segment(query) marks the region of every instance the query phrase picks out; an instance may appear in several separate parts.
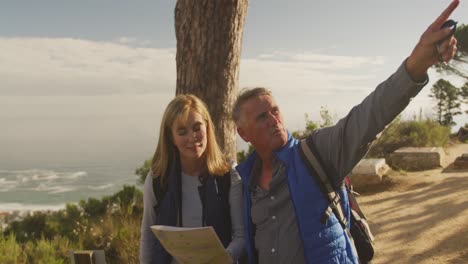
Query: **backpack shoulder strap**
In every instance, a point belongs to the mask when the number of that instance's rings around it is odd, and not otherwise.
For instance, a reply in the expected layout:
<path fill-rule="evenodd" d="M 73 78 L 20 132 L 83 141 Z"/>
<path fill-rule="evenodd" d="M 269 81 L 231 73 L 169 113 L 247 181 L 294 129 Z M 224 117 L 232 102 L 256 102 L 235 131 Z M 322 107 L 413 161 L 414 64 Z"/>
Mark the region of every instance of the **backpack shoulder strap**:
<path fill-rule="evenodd" d="M 347 228 L 347 219 L 344 214 L 342 208 L 339 194 L 336 192 L 322 166 L 308 145 L 305 139 L 301 139 L 300 142 L 300 150 L 301 156 L 304 162 L 310 173 L 318 182 L 329 201 L 329 206 L 324 214 L 321 219 L 322 222 L 327 220 L 333 211 L 343 227 L 343 228 Z"/>
<path fill-rule="evenodd" d="M 159 178 L 156 177 L 155 179 L 153 176 L 152 180 L 153 192 L 155 196 L 156 200 L 156 204 L 154 207 L 154 209 L 157 215 L 159 214 L 159 209 L 162 201 L 167 191 L 167 188 L 163 188 L 165 187 L 161 186 L 161 182 Z"/>
<path fill-rule="evenodd" d="M 348 227 L 347 219 L 344 214 L 342 206 L 340 201 L 340 197 L 333 187 L 323 167 L 314 154 L 307 143 L 306 139 L 301 139 L 299 147 L 300 153 L 303 160 L 310 173 L 318 182 L 321 187 L 322 185 L 322 191 L 324 191 L 329 201 L 329 205 L 321 219 L 322 222 L 326 221 L 330 216 L 332 212 L 333 212 L 339 221 L 343 229 L 344 229 L 352 243 L 351 244 L 357 257 L 357 251 L 354 244 L 353 238 L 350 231 Z"/>
<path fill-rule="evenodd" d="M 217 190 L 217 192 L 220 192 L 227 197 L 229 197 L 229 195 L 231 184 L 231 175 L 229 170 L 227 173 L 226 173 L 222 176 L 215 176 L 215 182 Z"/>

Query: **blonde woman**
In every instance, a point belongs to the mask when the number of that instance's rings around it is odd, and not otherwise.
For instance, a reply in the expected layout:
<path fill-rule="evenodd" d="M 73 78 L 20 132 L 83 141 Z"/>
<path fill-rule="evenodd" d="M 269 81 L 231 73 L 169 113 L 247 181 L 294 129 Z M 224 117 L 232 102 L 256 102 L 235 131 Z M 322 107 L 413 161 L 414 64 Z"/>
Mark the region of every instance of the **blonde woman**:
<path fill-rule="evenodd" d="M 212 226 L 231 257 L 235 263 L 244 252 L 245 243 L 244 239 L 242 213 L 242 187 L 239 175 L 222 154 L 216 141 L 214 128 L 211 118 L 205 105 L 200 99 L 193 95 L 179 95 L 170 102 L 166 109 L 161 123 L 158 144 L 152 162 L 152 168 L 147 177 L 144 186 L 144 209 L 141 229 L 140 252 L 140 263 L 152 263 L 165 264 L 176 263 L 172 256 L 166 252 L 150 229 L 150 225 L 164 225 L 189 227 Z"/>

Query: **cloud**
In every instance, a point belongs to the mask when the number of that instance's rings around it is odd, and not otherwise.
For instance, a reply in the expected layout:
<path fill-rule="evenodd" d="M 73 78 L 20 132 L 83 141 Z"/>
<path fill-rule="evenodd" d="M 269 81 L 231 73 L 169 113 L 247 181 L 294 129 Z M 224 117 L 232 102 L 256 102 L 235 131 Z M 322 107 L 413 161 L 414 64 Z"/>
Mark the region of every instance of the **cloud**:
<path fill-rule="evenodd" d="M 277 51 L 260 55 L 254 58 L 245 59 L 241 61 L 240 78 L 240 87 L 253 87 L 262 86 L 271 89 L 283 111 L 289 127 L 296 127 L 304 125 L 304 114 L 309 113 L 312 119 L 318 119 L 321 106 L 326 106 L 339 117 L 344 115 L 356 104 L 363 100 L 387 75 L 384 65 L 385 59 L 381 56 L 368 57 L 358 56 L 347 56 L 325 55 L 314 52 L 293 53 L 281 51 Z"/>
<path fill-rule="evenodd" d="M 364 89 L 359 87 L 359 84 L 367 82 L 376 78 L 376 72 L 381 68 L 377 67 L 385 62 L 383 56 L 371 57 L 362 57 L 325 55 L 307 52 L 300 53 L 274 52 L 267 54 L 262 54 L 255 58 L 242 60 L 241 65 L 240 80 L 242 86 L 267 86 L 273 89 L 280 87 L 289 89 L 296 89 L 304 91 L 305 88 L 323 92 L 325 87 L 330 91 L 349 90 Z"/>
<path fill-rule="evenodd" d="M 169 98 L 168 95 L 174 93 L 176 80 L 175 49 L 161 49 L 145 47 L 136 39 L 122 37 L 113 41 L 105 42 L 66 38 L 0 38 L 0 49 L 4 52 L 0 53 L 0 77 L 2 81 L 0 95 L 7 96 L 15 95 L 34 96 L 69 96 L 82 95 L 86 96 L 159 93 L 164 94 L 161 98 Z M 287 106 L 294 101 L 293 111 L 294 115 L 310 112 L 311 104 L 318 109 L 322 105 L 329 105 L 330 109 L 338 109 L 350 106 L 358 102 L 375 87 L 378 81 L 379 70 L 384 62 L 383 57 L 339 56 L 322 54 L 318 51 L 308 51 L 297 53 L 276 51 L 241 60 L 240 79 L 240 87 L 265 86 L 273 90 L 274 94 Z"/>
<path fill-rule="evenodd" d="M 0 95 L 88 95 L 135 94 L 161 92 L 172 93 L 175 88 L 176 79 L 175 58 L 175 49 L 161 49 L 142 47 L 145 43 L 132 38 L 123 37 L 113 41 L 105 42 L 66 38 L 0 38 L 1 61 L 0 70 L 1 85 Z M 240 80 L 241 86 L 267 86 L 274 89 L 278 87 L 302 91 L 327 94 L 339 92 L 343 89 L 350 91 L 360 90 L 360 84 L 374 78 L 373 66 L 383 64 L 383 57 L 358 57 L 325 55 L 314 52 L 290 53 L 282 51 L 276 51 L 268 54 L 262 54 L 255 58 L 242 59 Z"/>
<path fill-rule="evenodd" d="M 2 82 L 0 89 L 0 96 L 96 96 L 140 94 L 160 94 L 159 99 L 164 104 L 174 94 L 176 79 L 175 48 L 165 49 L 146 47 L 144 41 L 125 37 L 105 42 L 66 38 L 4 38 L 0 39 L 0 78 Z M 240 80 L 240 87 L 264 86 L 271 89 L 285 112 L 301 120 L 295 122 L 303 124 L 303 113 L 312 113 L 311 117 L 319 113 L 320 106 L 324 105 L 337 112 L 339 116 L 343 115 L 350 107 L 359 102 L 386 76 L 382 73 L 384 58 L 380 56 L 375 57 L 323 55 L 323 50 L 296 52 L 275 51 L 252 58 L 241 59 Z"/>
<path fill-rule="evenodd" d="M 0 38 L 0 62 L 0 76 L 2 83 L 0 90 L 0 95 L 82 95 L 140 93 L 163 91 L 175 88 L 175 49 L 158 49 L 128 46 L 122 39 L 118 43 L 89 41 L 80 39 L 58 38 Z M 127 42 L 135 42 L 135 40 L 127 40 Z"/>
<path fill-rule="evenodd" d="M 131 38 L 123 38 L 105 42 L 66 38 L 10 38 L 0 37 L 0 81 L 0 97 L 6 110 L 0 113 L 0 117 L 55 116 L 109 116 L 127 112 L 150 113 L 161 113 L 174 94 L 176 81 L 175 48 L 165 49 L 149 47 L 146 42 Z M 303 128 L 304 122 L 304 114 L 308 113 L 312 120 L 319 120 L 320 106 L 326 106 L 332 114 L 340 117 L 345 115 L 354 105 L 358 103 L 398 67 L 392 59 L 379 56 L 366 57 L 360 56 L 325 55 L 332 53 L 334 49 L 297 52 L 274 51 L 241 60 L 239 88 L 262 86 L 271 89 L 284 114 L 287 125 L 293 130 Z M 420 107 L 425 112 L 431 111 L 432 103 L 427 96 L 429 88 L 427 88 L 412 101 L 406 112 L 410 114 L 419 112 Z M 77 109 L 83 106 L 81 110 L 63 110 L 67 105 L 69 109 Z M 27 100 L 18 96 L 28 96 Z M 76 96 L 88 96 L 83 99 Z"/>
<path fill-rule="evenodd" d="M 304 51 L 306 52 L 293 53 L 281 51 L 277 51 L 267 54 L 261 54 L 258 58 L 263 60 L 286 61 L 296 63 L 304 62 L 300 66 L 305 66 L 310 69 L 321 70 L 330 70 L 337 71 L 335 70 L 353 69 L 369 65 L 382 65 L 384 62 L 384 57 L 382 56 L 365 57 L 361 56 L 328 55 L 322 54 L 317 51 L 312 52 Z"/>

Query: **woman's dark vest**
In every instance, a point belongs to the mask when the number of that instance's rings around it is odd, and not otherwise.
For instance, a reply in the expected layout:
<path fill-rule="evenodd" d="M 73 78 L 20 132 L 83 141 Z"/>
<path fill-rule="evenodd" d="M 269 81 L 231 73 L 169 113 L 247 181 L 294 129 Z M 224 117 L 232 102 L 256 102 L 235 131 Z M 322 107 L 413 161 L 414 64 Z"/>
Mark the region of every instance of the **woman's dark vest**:
<path fill-rule="evenodd" d="M 229 193 L 231 181 L 229 172 L 224 175 L 216 177 L 210 175 L 206 176 L 200 177 L 201 185 L 198 189 L 203 209 L 202 216 L 202 220 L 203 226 L 212 226 L 223 245 L 227 247 L 232 240 L 231 229 L 231 221 L 229 199 Z M 175 226 L 182 226 L 182 208 L 181 199 L 182 195 L 181 188 L 181 173 L 179 164 L 174 164 L 169 171 L 167 186 L 161 186 L 160 178 L 153 178 L 153 190 L 156 197 L 157 203 L 154 209 L 156 214 L 156 224 L 160 225 Z M 156 249 L 158 251 L 157 256 L 156 263 L 170 264 L 172 260 L 172 256 L 166 252 L 159 242 Z"/>

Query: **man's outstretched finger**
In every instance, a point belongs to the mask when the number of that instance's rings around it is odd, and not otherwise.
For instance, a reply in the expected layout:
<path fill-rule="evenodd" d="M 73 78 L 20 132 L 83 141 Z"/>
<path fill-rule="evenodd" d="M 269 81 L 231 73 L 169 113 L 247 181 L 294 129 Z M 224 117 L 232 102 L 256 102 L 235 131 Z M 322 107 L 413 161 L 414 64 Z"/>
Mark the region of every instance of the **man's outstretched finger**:
<path fill-rule="evenodd" d="M 441 14 L 431 25 L 430 28 L 431 29 L 434 31 L 439 30 L 440 28 L 443 24 L 450 16 L 455 9 L 456 9 L 460 2 L 460 0 L 453 0 L 450 4 Z"/>

